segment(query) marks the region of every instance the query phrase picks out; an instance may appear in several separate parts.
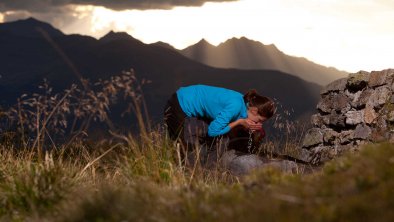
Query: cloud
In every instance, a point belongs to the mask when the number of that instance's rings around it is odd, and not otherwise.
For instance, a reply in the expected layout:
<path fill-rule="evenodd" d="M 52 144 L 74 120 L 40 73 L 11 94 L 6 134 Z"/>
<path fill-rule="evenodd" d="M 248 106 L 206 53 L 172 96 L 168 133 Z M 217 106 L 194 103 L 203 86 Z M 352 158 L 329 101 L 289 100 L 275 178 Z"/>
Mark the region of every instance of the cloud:
<path fill-rule="evenodd" d="M 35 12 L 42 13 L 49 10 L 53 10 L 55 8 L 66 6 L 71 4 L 82 5 L 86 5 L 103 6 L 103 7 L 115 10 L 138 9 L 142 10 L 147 9 L 170 9 L 176 6 L 200 6 L 207 2 L 221 2 L 238 1 L 236 0 L 142 0 L 144 1 L 138 0 L 79 0 L 1 0 L 0 5 L 0 12 L 11 11 L 17 11 L 21 10 L 31 12 Z"/>
<path fill-rule="evenodd" d="M 80 32 L 81 29 L 85 30 L 82 34 L 90 35 L 94 34 L 90 27 L 92 24 L 91 18 L 93 7 L 86 7 L 89 6 L 98 6 L 117 11 L 137 9 L 137 10 L 160 9 L 171 9 L 177 6 L 200 6 L 207 2 L 226 2 L 239 1 L 237 0 L 0 0 L 0 22 L 8 22 L 31 17 L 47 22 L 60 29 L 71 33 Z M 79 11 L 80 8 L 84 8 L 84 12 Z"/>

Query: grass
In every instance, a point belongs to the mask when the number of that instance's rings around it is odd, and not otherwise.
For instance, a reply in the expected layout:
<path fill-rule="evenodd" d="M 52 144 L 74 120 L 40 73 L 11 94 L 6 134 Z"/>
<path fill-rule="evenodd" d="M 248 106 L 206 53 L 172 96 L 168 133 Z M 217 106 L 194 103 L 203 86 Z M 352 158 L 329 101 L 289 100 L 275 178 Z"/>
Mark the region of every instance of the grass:
<path fill-rule="evenodd" d="M 2 220 L 90 221 L 280 221 L 374 221 L 393 221 L 394 214 L 394 145 L 390 144 L 369 145 L 361 149 L 359 153 L 348 154 L 326 164 L 321 171 L 306 175 L 284 173 L 272 168 L 258 170 L 244 177 L 234 177 L 224 170 L 187 169 L 177 165 L 177 159 L 172 157 L 170 144 L 159 146 L 151 141 L 150 146 L 143 147 L 139 146 L 131 147 L 132 144 L 121 144 L 107 148 L 110 152 L 96 151 L 84 156 L 71 158 L 63 153 L 53 153 L 42 160 L 36 157 L 34 151 L 25 151 L 11 152 L 5 147 L 1 147 L 0 178 L 0 215 Z"/>
<path fill-rule="evenodd" d="M 163 131 L 144 124 L 146 115 L 144 110 L 136 107 L 144 107 L 131 88 L 134 83 L 123 85 L 121 79 L 134 80 L 133 76 L 127 75 L 100 84 L 106 91 L 88 93 L 88 98 L 76 87 L 58 95 L 36 96 L 26 100 L 19 100 L 19 107 L 2 115 L 11 118 L 11 130 L 3 130 L 0 139 L 0 220 L 5 221 L 306 221 L 394 221 L 394 144 L 385 143 L 365 146 L 356 153 L 349 153 L 324 165 L 321 170 L 306 174 L 300 173 L 285 173 L 273 168 L 259 169 L 246 176 L 238 177 L 220 167 L 207 169 L 198 163 L 187 167 L 180 163 L 176 146 L 168 138 Z M 133 96 L 131 109 L 136 111 L 141 133 L 138 135 L 123 135 L 113 131 L 110 140 L 90 140 L 84 131 L 90 124 L 86 119 L 103 121 L 110 124 L 106 111 L 117 94 Z M 299 138 L 293 139 L 286 136 L 284 151 L 290 154 L 298 144 Z M 75 133 L 70 138 L 62 143 L 57 143 L 54 137 L 65 132 Z M 266 154 L 284 141 L 265 143 Z M 75 100 L 83 99 L 85 105 L 95 106 L 94 111 L 82 109 Z M 78 115 L 72 122 L 79 122 L 82 124 L 67 124 L 68 117 L 64 115 L 72 113 Z M 48 102 L 47 98 L 55 98 Z M 291 129 L 285 125 L 286 131 Z"/>

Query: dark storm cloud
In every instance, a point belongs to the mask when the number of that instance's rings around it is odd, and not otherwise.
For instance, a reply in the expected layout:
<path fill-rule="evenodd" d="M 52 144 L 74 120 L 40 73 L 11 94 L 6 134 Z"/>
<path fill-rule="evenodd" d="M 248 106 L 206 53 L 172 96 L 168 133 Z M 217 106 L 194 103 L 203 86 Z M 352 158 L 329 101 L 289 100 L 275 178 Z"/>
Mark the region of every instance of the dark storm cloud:
<path fill-rule="evenodd" d="M 0 0 L 0 12 L 8 11 L 13 10 L 22 10 L 30 12 L 40 12 L 42 13 L 49 10 L 71 4 L 88 5 L 102 6 L 107 8 L 116 10 L 135 9 L 170 9 L 176 6 L 200 6 L 206 2 L 222 2 L 237 1 L 235 0 Z"/>
<path fill-rule="evenodd" d="M 111 1 L 105 0 L 70 0 L 76 4 L 89 4 L 99 6 L 104 6 L 104 7 L 116 10 L 133 9 L 169 9 L 175 6 L 200 6 L 206 2 L 218 2 L 235 1 L 233 0 L 115 0 Z"/>

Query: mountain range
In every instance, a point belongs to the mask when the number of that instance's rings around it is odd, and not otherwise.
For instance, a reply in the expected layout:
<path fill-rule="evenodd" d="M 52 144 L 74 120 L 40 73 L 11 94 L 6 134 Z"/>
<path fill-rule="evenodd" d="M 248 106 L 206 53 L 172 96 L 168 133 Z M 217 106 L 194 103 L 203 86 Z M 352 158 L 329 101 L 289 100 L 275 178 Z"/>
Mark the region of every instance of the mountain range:
<path fill-rule="evenodd" d="M 215 47 L 204 39 L 193 45 L 179 51 L 184 55 L 192 59 L 213 67 L 226 68 L 251 69 L 260 69 L 277 70 L 297 76 L 307 81 L 310 81 L 319 84 L 323 86 L 339 78 L 345 77 L 349 74 L 331 67 L 327 67 L 319 65 L 301 57 L 295 57 L 287 55 L 281 51 L 274 45 L 265 45 L 257 41 L 254 41 L 243 37 L 238 39 L 234 38 L 228 40 Z"/>
<path fill-rule="evenodd" d="M 61 90 L 73 83 L 79 83 L 78 76 L 94 81 L 100 79 L 108 79 L 114 74 L 118 74 L 122 71 L 133 69 L 139 79 L 147 79 L 153 82 L 144 87 L 144 94 L 152 120 L 159 121 L 166 101 L 179 87 L 194 84 L 205 84 L 234 89 L 242 93 L 253 87 L 260 93 L 275 99 L 286 109 L 294 111 L 293 118 L 297 118 L 308 113 L 314 112 L 319 96 L 320 85 L 303 80 L 295 75 L 276 70 L 245 70 L 233 68 L 215 68 L 186 57 L 166 44 L 146 44 L 125 33 L 119 33 L 111 32 L 99 39 L 87 36 L 73 34 L 67 35 L 48 24 L 30 17 L 29 19 L 0 24 L 0 106 L 7 107 L 16 103 L 16 98 L 25 93 L 34 92 L 45 77 L 56 90 Z"/>

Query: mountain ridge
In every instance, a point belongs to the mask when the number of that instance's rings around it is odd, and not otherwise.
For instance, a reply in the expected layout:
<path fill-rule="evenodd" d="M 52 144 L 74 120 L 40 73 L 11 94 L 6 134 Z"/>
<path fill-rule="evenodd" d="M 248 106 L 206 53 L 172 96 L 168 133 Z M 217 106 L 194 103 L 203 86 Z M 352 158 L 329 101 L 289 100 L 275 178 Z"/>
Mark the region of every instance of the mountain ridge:
<path fill-rule="evenodd" d="M 287 55 L 278 49 L 274 44 L 266 45 L 258 41 L 252 40 L 245 37 L 237 38 L 234 37 L 223 42 L 216 46 L 214 46 L 207 42 L 208 43 L 201 44 L 201 40 L 195 44 L 180 50 L 181 53 L 187 57 L 213 67 L 222 68 L 256 69 L 266 69 L 277 70 L 296 75 L 297 76 L 305 80 L 317 83 L 323 86 L 337 79 L 347 76 L 346 72 L 338 70 L 333 67 L 326 67 L 315 63 L 303 57 L 296 57 Z"/>
<path fill-rule="evenodd" d="M 30 37 L 33 38 L 42 37 L 42 33 L 40 33 L 40 30 L 44 31 L 49 35 L 53 37 L 57 37 L 62 36 L 65 34 L 59 30 L 55 28 L 51 25 L 47 23 L 38 20 L 32 17 L 29 17 L 28 19 L 22 20 L 13 21 L 13 22 L 0 23 L 0 33 L 4 33 L 6 32 L 13 35 L 18 36 Z"/>
<path fill-rule="evenodd" d="M 275 70 L 257 70 L 223 69 L 211 67 L 188 58 L 182 55 L 177 51 L 152 44 L 146 44 L 133 38 L 120 38 L 105 42 L 87 36 L 73 35 L 52 36 L 52 45 L 44 38 L 31 38 L 27 36 L 21 36 L 17 38 L 11 33 L 3 32 L 0 36 L 0 60 L 2 64 L 0 70 L 2 77 L 0 84 L 0 104 L 4 107 L 10 106 L 16 102 L 16 98 L 24 93 L 29 93 L 37 91 L 37 86 L 45 78 L 52 84 L 54 89 L 59 91 L 66 88 L 72 84 L 80 82 L 75 71 L 84 78 L 93 81 L 100 79 L 106 79 L 125 70 L 133 69 L 139 79 L 145 79 L 152 80 L 151 84 L 145 86 L 144 91 L 150 113 L 153 119 L 160 120 L 166 100 L 180 87 L 195 84 L 203 84 L 229 88 L 243 93 L 252 87 L 262 94 L 278 100 L 288 110 L 294 109 L 294 118 L 314 112 L 321 86 L 307 82 L 293 75 Z M 125 33 L 118 35 L 125 37 Z"/>

